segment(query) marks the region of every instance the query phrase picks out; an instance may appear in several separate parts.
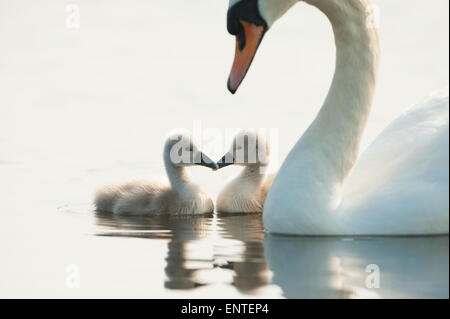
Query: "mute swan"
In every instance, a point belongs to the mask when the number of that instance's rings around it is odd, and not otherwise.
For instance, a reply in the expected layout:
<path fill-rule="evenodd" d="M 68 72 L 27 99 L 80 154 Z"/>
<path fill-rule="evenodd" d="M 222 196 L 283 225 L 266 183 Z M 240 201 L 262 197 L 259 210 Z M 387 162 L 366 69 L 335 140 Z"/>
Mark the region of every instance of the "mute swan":
<path fill-rule="evenodd" d="M 360 141 L 371 107 L 376 83 L 379 55 L 378 31 L 369 22 L 371 9 L 369 0 L 303 0 L 323 11 L 330 21 L 334 32 L 336 48 L 336 64 L 334 78 L 326 100 L 316 118 L 288 155 L 273 183 L 264 205 L 263 218 L 265 228 L 272 233 L 300 235 L 396 235 L 449 234 L 449 157 L 448 88 L 415 107 L 388 126 L 362 156 L 351 175 L 358 158 Z M 263 36 L 276 20 L 283 16 L 299 0 L 230 0 L 227 28 L 230 33 L 237 36 L 235 58 L 228 83 L 229 90 L 234 93 L 244 78 Z"/>
<path fill-rule="evenodd" d="M 111 212 L 118 215 L 145 215 L 174 214 L 181 215 L 211 213 L 215 209 L 212 200 L 199 186 L 193 183 L 186 169 L 187 166 L 200 165 L 214 169 L 218 166 L 196 147 L 190 135 L 184 132 L 171 134 L 165 144 L 163 157 L 166 171 L 170 184 L 153 181 L 134 181 L 112 186 L 106 186 L 98 190 L 95 197 L 95 206 L 97 211 Z"/>
<path fill-rule="evenodd" d="M 245 130 L 238 133 L 234 139 L 230 149 L 217 164 L 220 169 L 230 165 L 237 165 L 244 166 L 242 172 L 227 184 L 217 197 L 216 207 L 218 212 L 231 213 L 262 213 L 264 202 L 275 174 L 264 174 L 268 164 L 269 146 L 264 136 L 252 130 Z"/>

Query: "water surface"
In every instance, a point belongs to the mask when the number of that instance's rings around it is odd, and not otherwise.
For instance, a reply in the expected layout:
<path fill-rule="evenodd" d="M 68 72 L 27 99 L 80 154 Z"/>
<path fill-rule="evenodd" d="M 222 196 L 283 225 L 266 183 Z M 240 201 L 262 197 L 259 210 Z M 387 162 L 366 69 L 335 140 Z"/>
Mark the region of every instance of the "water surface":
<path fill-rule="evenodd" d="M 219 292 L 214 287 L 225 285 L 233 289 L 233 296 L 305 298 L 448 298 L 448 236 L 426 237 L 328 237 L 324 238 L 265 235 L 260 214 L 219 214 L 197 217 L 173 217 L 163 216 L 147 218 L 114 216 L 109 214 L 96 213 L 97 236 L 138 238 L 165 242 L 167 248 L 164 271 L 165 277 L 163 287 L 169 291 L 183 291 L 188 295 L 196 290 L 210 291 L 208 296 L 213 297 Z M 380 270 L 379 287 L 375 288 L 366 282 L 372 271 L 369 265 L 375 265 Z"/>

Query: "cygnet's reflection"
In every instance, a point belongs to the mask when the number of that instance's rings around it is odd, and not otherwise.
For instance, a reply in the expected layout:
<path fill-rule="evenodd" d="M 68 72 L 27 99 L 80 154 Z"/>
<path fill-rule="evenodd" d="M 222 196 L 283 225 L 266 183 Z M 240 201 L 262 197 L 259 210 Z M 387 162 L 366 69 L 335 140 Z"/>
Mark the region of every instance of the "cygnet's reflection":
<path fill-rule="evenodd" d="M 119 216 L 111 214 L 96 213 L 96 223 L 103 228 L 110 229 L 97 234 L 101 236 L 111 236 L 130 237 L 154 239 L 169 239 L 166 260 L 167 264 L 165 268 L 166 278 L 163 286 L 169 289 L 190 289 L 208 284 L 201 280 L 199 273 L 203 270 L 208 270 L 213 268 L 212 249 L 197 249 L 196 245 L 201 242 L 209 236 L 211 231 L 210 227 L 212 220 L 212 215 L 192 216 L 155 216 L 151 217 Z"/>
<path fill-rule="evenodd" d="M 215 283 L 229 283 L 236 287 L 240 292 L 248 294 L 257 294 L 260 288 L 270 284 L 271 276 L 264 258 L 264 249 L 263 245 L 264 235 L 261 214 L 219 214 L 215 220 L 212 215 L 192 216 L 156 216 L 150 217 L 120 216 L 97 212 L 96 217 L 96 222 L 103 230 L 96 235 L 107 236 L 132 237 L 154 239 L 168 239 L 165 273 L 167 277 L 163 285 L 169 289 L 190 289 Z"/>
<path fill-rule="evenodd" d="M 241 250 L 237 254 L 235 249 L 231 252 L 234 256 L 220 256 L 228 260 L 227 268 L 234 270 L 233 284 L 240 292 L 248 294 L 253 294 L 257 293 L 259 288 L 263 287 L 269 284 L 271 280 L 271 275 L 264 257 L 264 249 L 263 244 L 264 238 L 264 234 L 261 214 L 219 214 L 217 225 L 222 228 L 221 236 L 234 240 L 238 240 L 241 245 Z"/>
<path fill-rule="evenodd" d="M 265 256 L 273 275 L 273 283 L 281 287 L 285 297 L 294 298 L 449 298 L 449 237 L 381 237 L 365 238 L 361 237 L 353 238 L 286 237 L 271 235 L 267 235 L 264 241 Z M 366 281 L 373 272 L 366 272 L 366 267 L 373 264 L 378 266 L 380 271 L 379 289 L 367 286 Z"/>

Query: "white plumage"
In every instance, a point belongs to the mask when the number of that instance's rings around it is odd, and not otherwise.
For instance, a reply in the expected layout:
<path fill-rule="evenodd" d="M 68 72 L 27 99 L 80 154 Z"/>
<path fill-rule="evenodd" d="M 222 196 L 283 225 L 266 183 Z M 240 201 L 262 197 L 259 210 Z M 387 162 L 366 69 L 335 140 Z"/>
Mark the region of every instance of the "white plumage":
<path fill-rule="evenodd" d="M 434 95 L 428 100 L 412 109 L 388 126 L 358 160 L 360 142 L 371 108 L 377 79 L 379 55 L 378 29 L 370 21 L 370 0 L 304 0 L 322 11 L 328 18 L 333 28 L 336 46 L 336 68 L 329 94 L 316 118 L 288 155 L 273 183 L 267 196 L 263 213 L 264 226 L 269 232 L 300 235 L 396 235 L 449 234 L 449 113 L 448 88 Z M 258 9 L 269 27 L 297 2 L 293 0 L 258 0 Z"/>

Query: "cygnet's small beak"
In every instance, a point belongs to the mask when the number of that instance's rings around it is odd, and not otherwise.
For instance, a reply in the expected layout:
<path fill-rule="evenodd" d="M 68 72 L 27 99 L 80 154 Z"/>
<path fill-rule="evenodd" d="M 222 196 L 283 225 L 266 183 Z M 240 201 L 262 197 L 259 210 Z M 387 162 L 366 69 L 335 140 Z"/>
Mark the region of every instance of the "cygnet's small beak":
<path fill-rule="evenodd" d="M 210 158 L 205 154 L 201 152 L 198 152 L 195 159 L 195 164 L 198 165 L 203 166 L 216 170 L 219 168 L 217 164 Z"/>
<path fill-rule="evenodd" d="M 217 163 L 218 169 L 220 169 L 227 166 L 232 165 L 236 162 L 235 161 L 233 156 L 234 155 L 229 152 L 228 151 Z"/>

